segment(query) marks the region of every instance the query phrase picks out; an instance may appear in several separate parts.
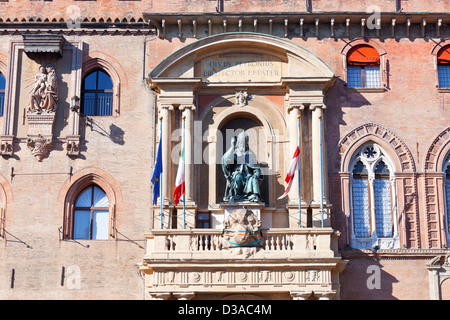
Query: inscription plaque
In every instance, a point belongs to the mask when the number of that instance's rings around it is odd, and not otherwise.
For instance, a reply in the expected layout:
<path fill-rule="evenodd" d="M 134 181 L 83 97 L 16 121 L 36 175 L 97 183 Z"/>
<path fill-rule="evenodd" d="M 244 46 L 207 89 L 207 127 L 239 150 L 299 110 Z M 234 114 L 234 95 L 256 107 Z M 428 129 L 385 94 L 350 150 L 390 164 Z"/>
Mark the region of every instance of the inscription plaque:
<path fill-rule="evenodd" d="M 269 55 L 247 54 L 232 54 L 222 55 L 218 54 L 204 59 L 201 64 L 201 76 L 203 81 L 210 82 L 276 82 L 280 81 L 282 72 L 282 61 L 278 58 Z"/>

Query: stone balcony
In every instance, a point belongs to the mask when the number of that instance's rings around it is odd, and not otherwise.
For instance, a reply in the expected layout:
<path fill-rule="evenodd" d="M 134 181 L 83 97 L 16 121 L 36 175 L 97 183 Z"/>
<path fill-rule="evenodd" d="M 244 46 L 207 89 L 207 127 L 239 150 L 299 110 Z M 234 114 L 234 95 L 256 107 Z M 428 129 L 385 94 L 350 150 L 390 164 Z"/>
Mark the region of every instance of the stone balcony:
<path fill-rule="evenodd" d="M 340 235 L 329 228 L 273 229 L 263 230 L 261 240 L 253 246 L 234 246 L 223 239 L 223 229 L 176 229 L 154 230 L 146 234 L 146 253 L 140 269 L 145 276 L 147 299 L 201 298 L 207 295 L 216 294 L 219 298 L 232 294 L 252 294 L 269 299 L 275 296 L 294 299 L 307 299 L 311 297 L 322 299 L 339 299 L 339 275 L 345 265 L 337 250 L 337 239 Z"/>

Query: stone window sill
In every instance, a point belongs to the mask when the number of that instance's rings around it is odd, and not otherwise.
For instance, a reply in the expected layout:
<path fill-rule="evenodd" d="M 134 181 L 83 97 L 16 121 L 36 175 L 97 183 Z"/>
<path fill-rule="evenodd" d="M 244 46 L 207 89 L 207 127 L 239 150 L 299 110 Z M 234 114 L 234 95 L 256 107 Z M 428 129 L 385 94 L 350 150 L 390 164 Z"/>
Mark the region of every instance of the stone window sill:
<path fill-rule="evenodd" d="M 378 88 L 355 88 L 351 87 L 353 88 L 346 88 L 347 92 L 351 92 L 366 93 L 382 93 L 386 91 L 386 89 L 382 87 Z"/>

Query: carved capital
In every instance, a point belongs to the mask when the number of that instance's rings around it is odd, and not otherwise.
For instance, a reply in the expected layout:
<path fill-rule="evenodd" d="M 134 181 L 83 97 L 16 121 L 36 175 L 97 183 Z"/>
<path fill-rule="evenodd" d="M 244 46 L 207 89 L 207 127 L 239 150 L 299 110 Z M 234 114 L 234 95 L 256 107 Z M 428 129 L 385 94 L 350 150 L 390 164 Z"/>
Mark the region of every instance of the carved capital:
<path fill-rule="evenodd" d="M 191 300 L 195 295 L 195 293 L 193 292 L 181 292 L 177 293 L 173 293 L 173 296 L 179 300 Z"/>
<path fill-rule="evenodd" d="M 292 296 L 293 300 L 307 300 L 312 293 L 311 291 L 290 291 L 290 295 Z"/>
<path fill-rule="evenodd" d="M 321 103 L 317 103 L 319 104 L 311 104 L 309 107 L 309 109 L 313 111 L 314 110 L 317 108 L 322 108 L 320 109 L 324 110 L 326 109 L 326 105 Z"/>
<path fill-rule="evenodd" d="M 170 111 L 174 110 L 174 106 L 171 104 L 160 104 L 160 110 L 165 109 L 169 110 Z"/>
<path fill-rule="evenodd" d="M 289 114 L 292 110 L 296 109 L 303 110 L 305 109 L 305 105 L 300 103 L 290 103 L 287 110 Z"/>
<path fill-rule="evenodd" d="M 183 112 L 183 111 L 187 110 L 191 110 L 193 113 L 196 109 L 195 105 L 191 104 L 183 104 L 179 106 L 178 109 Z"/>
<path fill-rule="evenodd" d="M 40 162 L 45 156 L 47 156 L 52 146 L 52 137 L 53 136 L 49 135 L 44 136 L 40 134 L 36 136 L 29 135 L 27 139 L 27 145 L 30 149 L 33 155 L 33 156 L 37 157 Z"/>

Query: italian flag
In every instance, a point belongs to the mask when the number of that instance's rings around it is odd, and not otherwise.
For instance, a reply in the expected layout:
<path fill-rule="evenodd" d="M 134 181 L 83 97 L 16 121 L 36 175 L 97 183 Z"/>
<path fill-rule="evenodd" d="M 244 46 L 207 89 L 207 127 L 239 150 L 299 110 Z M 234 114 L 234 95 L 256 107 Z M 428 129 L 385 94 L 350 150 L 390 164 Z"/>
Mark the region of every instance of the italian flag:
<path fill-rule="evenodd" d="M 175 205 L 178 205 L 179 200 L 183 194 L 184 196 L 185 194 L 185 168 L 184 151 L 184 147 L 183 145 L 179 162 L 176 179 L 175 183 L 174 198 Z"/>
<path fill-rule="evenodd" d="M 299 158 L 299 146 L 297 146 L 293 157 L 290 164 L 289 170 L 286 176 L 285 181 L 288 184 L 283 195 L 278 198 L 278 200 L 283 198 L 287 196 L 293 181 L 298 164 Z"/>

